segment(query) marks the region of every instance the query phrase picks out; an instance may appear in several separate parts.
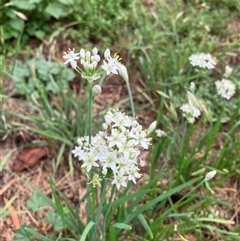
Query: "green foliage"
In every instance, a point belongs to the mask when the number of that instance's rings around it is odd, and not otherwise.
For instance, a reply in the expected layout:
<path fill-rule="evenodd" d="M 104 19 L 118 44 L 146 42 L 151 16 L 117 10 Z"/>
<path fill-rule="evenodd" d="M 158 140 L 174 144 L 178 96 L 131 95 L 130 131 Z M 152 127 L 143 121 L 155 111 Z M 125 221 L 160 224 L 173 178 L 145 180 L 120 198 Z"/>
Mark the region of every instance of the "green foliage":
<path fill-rule="evenodd" d="M 58 25 L 55 20 L 61 20 L 61 24 L 75 22 L 76 26 L 68 30 L 68 34 L 69 34 L 80 42 L 86 42 L 89 40 L 97 42 L 102 40 L 108 45 L 115 40 L 117 30 L 121 29 L 123 24 L 129 24 L 130 15 L 128 11 L 131 9 L 131 2 L 125 0 L 111 1 L 104 1 L 70 0 L 66 1 L 60 0 L 55 1 L 39 0 L 12 0 L 8 1 L 4 0 L 3 4 L 0 10 L 3 16 L 0 24 L 3 35 L 3 40 L 18 39 L 22 35 L 23 41 L 26 42 L 29 37 L 35 37 L 41 40 L 45 39 Z"/>
<path fill-rule="evenodd" d="M 121 29 L 123 25 L 128 25 L 131 18 L 129 12 L 131 8 L 131 1 L 124 0 L 110 1 L 98 0 L 100 1 L 77 0 L 76 6 L 74 10 L 74 18 L 78 23 L 75 29 L 70 29 L 69 31 L 70 35 L 81 42 L 89 41 L 96 42 L 102 41 L 107 46 L 111 45 L 112 42 L 116 40 L 116 35 Z"/>
<path fill-rule="evenodd" d="M 64 63 L 55 63 L 50 61 L 46 61 L 42 55 L 37 57 L 29 60 L 24 63 L 18 60 L 12 65 L 13 72 L 11 77 L 15 83 L 15 92 L 23 95 L 27 96 L 31 94 L 36 98 L 40 98 L 42 89 L 45 89 L 47 95 L 50 91 L 55 94 L 58 94 L 65 89 L 69 89 L 69 81 L 72 81 L 75 77 L 75 73 L 70 69 L 65 68 Z"/>
<path fill-rule="evenodd" d="M 53 1 L 39 0 L 12 0 L 8 1 L 4 0 L 3 4 L 1 8 L 1 14 L 2 16 L 0 24 L 3 32 L 3 37 L 5 41 L 13 38 L 17 39 L 21 33 L 25 33 L 23 37 L 27 39 L 29 37 L 33 36 L 39 39 L 44 39 L 52 30 L 49 24 L 52 20 L 50 19 L 58 19 L 66 17 L 73 12 L 74 1 L 72 0 L 64 1 L 60 0 L 52 2 Z"/>
<path fill-rule="evenodd" d="M 86 100 L 87 96 L 82 96 L 82 89 L 84 85 L 84 81 L 81 82 L 79 91 L 71 87 L 69 82 L 75 77 L 73 70 L 67 68 L 62 64 L 47 61 L 41 56 L 29 60 L 25 63 L 18 61 L 12 67 L 13 71 L 12 78 L 15 84 L 15 94 L 21 94 L 28 101 L 18 101 L 24 106 L 30 110 L 28 114 L 24 115 L 6 110 L 5 111 L 5 116 L 14 116 L 16 115 L 24 121 L 28 121 L 29 125 L 29 130 L 44 136 L 50 145 L 58 143 L 61 150 L 56 158 L 54 169 L 57 170 L 67 150 L 68 160 L 72 175 L 73 173 L 73 169 L 71 153 L 68 149 L 73 147 L 77 137 L 86 135 L 87 131 L 86 127 L 88 122 L 86 114 L 87 105 Z M 26 128 L 25 124 L 16 121 L 13 126 L 20 128 Z"/>
<path fill-rule="evenodd" d="M 53 226 L 55 232 L 56 231 L 61 231 L 63 228 L 63 226 L 61 218 L 59 214 L 51 210 L 50 210 L 48 214 L 48 215 L 47 219 L 49 223 Z"/>
<path fill-rule="evenodd" d="M 51 240 L 56 240 L 57 236 L 61 240 L 65 240 L 65 238 L 71 238 L 71 240 L 92 240 L 96 240 L 94 237 L 102 235 L 104 240 L 119 240 L 119 238 L 127 238 L 126 233 L 120 231 L 122 230 L 126 230 L 130 231 L 135 229 L 129 223 L 133 222 L 133 226 L 141 224 L 146 232 L 146 238 L 153 237 L 152 228 L 148 223 L 142 213 L 146 211 L 149 218 L 153 214 L 155 206 L 159 203 L 167 201 L 173 195 L 193 186 L 194 188 L 185 195 L 184 195 L 183 199 L 190 198 L 191 193 L 204 183 L 204 181 L 200 181 L 201 177 L 192 180 L 176 187 L 171 188 L 167 191 L 156 196 L 154 187 L 159 180 L 159 176 L 157 176 L 149 182 L 150 183 L 134 193 L 129 193 L 127 188 L 123 193 L 119 192 L 116 196 L 115 189 L 109 182 L 107 186 L 104 180 L 99 194 L 96 188 L 90 189 L 83 198 L 84 199 L 79 200 L 79 205 L 84 205 L 84 200 L 90 200 L 91 204 L 90 209 L 87 210 L 87 216 L 88 224 L 84 225 L 81 221 L 77 211 L 72 208 L 67 199 L 62 193 L 57 190 L 52 180 L 49 181 L 51 188 L 52 197 L 50 198 L 38 191 L 28 200 L 28 208 L 34 211 L 38 209 L 47 208 L 51 207 L 46 218 L 54 228 L 55 232 L 47 237 L 34 231 L 34 229 L 30 227 L 21 227 L 21 229 L 17 230 L 15 241 L 20 240 L 20 238 L 34 237 L 38 237 L 40 241 Z M 166 209 L 164 214 L 161 217 L 162 221 L 166 219 L 178 206 L 176 204 L 170 209 Z M 141 199 L 146 195 L 154 195 L 155 197 L 149 202 L 141 204 Z M 99 223 L 99 210 L 104 217 L 105 217 L 102 224 Z M 110 193 L 110 199 L 106 198 L 107 189 Z M 100 195 L 100 200 L 96 199 L 96 195 Z M 99 229 L 102 230 L 100 235 L 98 233 Z M 40 202 L 36 200 L 40 198 Z M 128 206 L 124 205 L 128 202 Z M 93 232 L 89 230 L 93 228 Z"/>
<path fill-rule="evenodd" d="M 31 197 L 32 198 L 28 200 L 27 205 L 28 208 L 33 210 L 34 211 L 35 211 L 46 206 L 47 205 L 47 201 L 46 203 L 45 199 L 43 199 L 41 194 L 37 192 Z"/>

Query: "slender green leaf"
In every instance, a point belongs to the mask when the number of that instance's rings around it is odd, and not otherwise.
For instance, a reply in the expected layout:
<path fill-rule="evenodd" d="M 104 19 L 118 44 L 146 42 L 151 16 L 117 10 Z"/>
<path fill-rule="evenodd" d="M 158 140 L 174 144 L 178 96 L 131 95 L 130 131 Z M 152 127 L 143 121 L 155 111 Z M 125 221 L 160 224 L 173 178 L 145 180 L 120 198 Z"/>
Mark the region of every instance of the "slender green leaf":
<path fill-rule="evenodd" d="M 85 228 L 79 241 L 85 241 L 87 236 L 91 229 L 94 225 L 94 222 L 92 221 L 90 221 Z"/>

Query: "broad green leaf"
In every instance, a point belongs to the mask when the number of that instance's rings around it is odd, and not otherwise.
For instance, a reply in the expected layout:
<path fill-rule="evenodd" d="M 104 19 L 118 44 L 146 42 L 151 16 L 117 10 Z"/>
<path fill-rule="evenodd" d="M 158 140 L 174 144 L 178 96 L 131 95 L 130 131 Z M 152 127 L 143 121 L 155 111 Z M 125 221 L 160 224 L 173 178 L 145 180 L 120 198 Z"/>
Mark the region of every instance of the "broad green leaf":
<path fill-rule="evenodd" d="M 63 229 L 63 225 L 62 220 L 59 214 L 54 212 L 53 210 L 50 210 L 48 214 L 47 220 L 53 225 L 55 231 L 61 231 Z"/>
<path fill-rule="evenodd" d="M 54 75 L 60 74 L 59 73 L 61 70 L 60 66 L 56 64 L 57 65 L 52 66 L 51 70 L 50 68 L 50 73 Z"/>
<path fill-rule="evenodd" d="M 36 211 L 42 208 L 47 206 L 49 204 L 46 201 L 39 192 L 36 192 L 27 202 L 27 206 L 28 208 L 34 210 L 32 211 Z"/>
<path fill-rule="evenodd" d="M 76 76 L 74 72 L 73 71 L 73 70 L 65 68 L 65 70 L 64 68 L 61 74 L 61 76 L 64 80 L 69 81 L 73 80 L 75 77 Z"/>
<path fill-rule="evenodd" d="M 68 13 L 63 5 L 57 2 L 52 2 L 54 3 L 50 3 L 45 10 L 49 15 L 57 19 L 59 19 L 61 17 L 66 16 L 67 12 Z"/>
<path fill-rule="evenodd" d="M 15 6 L 19 8 L 20 9 L 29 10 L 29 11 L 34 9 L 36 6 L 36 5 L 27 0 L 12 0 L 11 2 L 13 6 Z"/>
<path fill-rule="evenodd" d="M 39 39 L 41 40 L 44 39 L 45 35 L 45 32 L 41 30 L 37 30 L 35 33 L 35 36 Z"/>

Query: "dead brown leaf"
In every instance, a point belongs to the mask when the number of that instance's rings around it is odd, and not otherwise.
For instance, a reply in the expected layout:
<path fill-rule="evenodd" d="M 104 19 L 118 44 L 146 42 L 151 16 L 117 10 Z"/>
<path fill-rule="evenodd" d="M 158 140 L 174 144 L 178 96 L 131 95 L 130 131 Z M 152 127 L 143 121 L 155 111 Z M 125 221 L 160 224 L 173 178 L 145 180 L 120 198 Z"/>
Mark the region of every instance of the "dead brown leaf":
<path fill-rule="evenodd" d="M 47 155 L 47 149 L 44 147 L 33 147 L 29 148 L 26 148 L 24 149 L 20 152 L 19 153 L 14 161 L 13 160 L 12 170 L 16 172 L 20 172 L 31 167 L 35 166 L 41 159 Z"/>

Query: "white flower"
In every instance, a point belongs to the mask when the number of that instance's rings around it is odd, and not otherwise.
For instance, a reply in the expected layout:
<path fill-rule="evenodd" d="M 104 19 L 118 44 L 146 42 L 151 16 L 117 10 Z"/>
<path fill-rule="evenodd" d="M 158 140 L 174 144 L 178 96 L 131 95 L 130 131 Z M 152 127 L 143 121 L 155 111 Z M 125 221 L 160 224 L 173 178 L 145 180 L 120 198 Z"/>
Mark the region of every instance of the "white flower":
<path fill-rule="evenodd" d="M 117 151 L 115 150 L 107 153 L 106 154 L 104 160 L 102 160 L 102 163 L 103 169 L 111 168 L 114 173 L 118 172 L 117 171 L 116 161 L 117 157 Z"/>
<path fill-rule="evenodd" d="M 235 88 L 236 88 L 234 83 L 232 81 L 225 79 L 220 80 L 222 81 L 216 81 L 215 84 L 216 85 L 217 93 L 228 100 L 233 96 L 235 92 Z"/>
<path fill-rule="evenodd" d="M 157 137 L 159 137 L 159 138 L 167 135 L 166 134 L 164 131 L 163 131 L 159 129 L 158 128 L 155 132 Z"/>
<path fill-rule="evenodd" d="M 147 135 L 146 131 L 142 131 L 142 127 L 143 126 L 139 125 L 135 128 L 133 128 L 133 131 L 128 135 L 130 136 L 136 140 L 136 142 L 142 146 L 143 147 L 141 148 L 148 149 L 148 145 L 150 144 L 150 139 L 145 137 L 147 136 Z"/>
<path fill-rule="evenodd" d="M 82 167 L 86 167 L 87 168 L 87 172 L 89 172 L 91 170 L 92 166 L 98 167 L 99 165 L 97 164 L 95 159 L 93 155 L 86 155 L 85 159 L 83 160 L 84 162 L 82 166 Z"/>
<path fill-rule="evenodd" d="M 193 123 L 195 122 L 195 118 L 197 118 L 201 115 L 201 111 L 192 104 L 186 103 L 188 104 L 183 104 L 180 108 L 183 112 L 183 116 L 186 117 L 189 123 Z"/>
<path fill-rule="evenodd" d="M 223 76 L 226 78 L 228 78 L 231 74 L 233 70 L 233 68 L 231 68 L 231 67 L 227 65 L 225 68 L 225 72 Z"/>
<path fill-rule="evenodd" d="M 108 49 L 106 49 L 104 54 L 105 60 L 103 61 L 103 65 L 101 67 L 106 73 L 108 75 L 111 73 L 118 74 L 118 71 L 121 66 L 120 65 L 120 57 L 116 54 L 115 53 L 113 57 L 111 57 L 110 52 L 110 50 Z"/>
<path fill-rule="evenodd" d="M 75 158 L 76 157 L 78 156 L 79 160 L 83 160 L 85 156 L 86 155 L 84 149 L 83 151 L 82 146 L 76 146 L 74 150 L 72 150 L 72 152 Z"/>
<path fill-rule="evenodd" d="M 108 145 L 110 148 L 116 146 L 119 148 L 123 146 L 123 144 L 126 140 L 126 137 L 125 137 L 123 132 L 119 132 L 117 129 L 113 128 L 111 131 L 111 136 L 107 136 L 106 138 L 108 141 Z"/>
<path fill-rule="evenodd" d="M 114 180 L 113 179 L 112 184 L 115 184 L 117 186 L 118 190 L 119 190 L 121 186 L 127 187 L 127 183 L 126 181 L 127 177 L 122 175 L 119 173 L 121 175 L 115 175 Z"/>
<path fill-rule="evenodd" d="M 73 51 L 75 51 L 74 47 L 73 50 L 70 50 L 70 48 L 67 52 L 67 54 L 65 51 L 63 58 L 67 60 L 63 63 L 66 64 L 71 63 L 69 64 L 73 67 L 72 68 L 76 69 L 77 65 L 76 59 L 77 61 L 80 57 L 79 58 L 80 53 L 76 53 Z"/>
<path fill-rule="evenodd" d="M 125 127 L 130 127 L 132 125 L 132 121 L 129 117 L 119 113 L 117 117 L 118 118 L 113 119 L 114 125 L 113 123 L 113 127 L 118 127 L 122 130 L 125 130 Z"/>
<path fill-rule="evenodd" d="M 118 68 L 115 64 L 115 62 L 114 62 L 110 60 L 111 61 L 103 61 L 103 65 L 101 66 L 102 68 L 106 73 L 108 76 L 110 73 L 117 74 L 118 74 Z"/>
<path fill-rule="evenodd" d="M 209 54 L 199 53 L 201 54 L 194 54 L 189 57 L 190 62 L 192 66 L 197 66 L 203 68 L 213 69 L 217 63 L 214 58 L 213 58 L 211 54 L 207 53 Z"/>
<path fill-rule="evenodd" d="M 106 115 L 104 117 L 106 124 L 110 125 L 112 123 L 113 119 L 113 113 L 110 111 L 108 111 Z"/>

